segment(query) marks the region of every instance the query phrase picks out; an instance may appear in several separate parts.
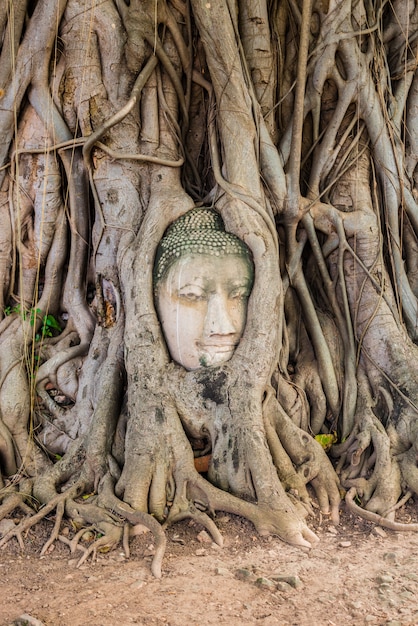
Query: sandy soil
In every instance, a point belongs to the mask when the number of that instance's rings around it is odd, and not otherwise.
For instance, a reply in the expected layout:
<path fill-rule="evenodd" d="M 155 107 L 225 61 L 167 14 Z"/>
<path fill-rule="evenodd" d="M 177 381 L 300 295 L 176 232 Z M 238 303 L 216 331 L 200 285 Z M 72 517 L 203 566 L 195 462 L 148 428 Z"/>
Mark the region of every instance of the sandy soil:
<path fill-rule="evenodd" d="M 0 552 L 1 592 L 0 625 L 93 626 L 123 626 L 131 624 L 176 626 L 237 625 L 283 626 L 348 625 L 370 625 L 407 626 L 418 625 L 418 535 L 413 533 L 398 534 L 355 518 L 343 510 L 341 524 L 337 530 L 325 520 L 317 519 L 313 525 L 320 538 L 319 544 L 307 553 L 287 545 L 273 537 L 259 538 L 251 524 L 237 517 L 220 515 L 217 520 L 225 540 L 224 548 L 214 545 L 200 527 L 191 522 L 183 522 L 168 530 L 169 541 L 161 580 L 153 579 L 149 569 L 153 547 L 150 532 L 136 537 L 131 542 L 131 557 L 126 559 L 121 549 L 98 555 L 95 562 L 88 562 L 77 569 L 77 561 L 65 545 L 58 542 L 46 556 L 39 557 L 40 549 L 52 528 L 53 518 L 30 530 L 25 540 L 25 553 L 21 553 L 15 539 Z M 402 513 L 404 522 L 418 512 L 418 503 L 411 503 Z M 29 615 L 26 622 L 19 616 Z"/>

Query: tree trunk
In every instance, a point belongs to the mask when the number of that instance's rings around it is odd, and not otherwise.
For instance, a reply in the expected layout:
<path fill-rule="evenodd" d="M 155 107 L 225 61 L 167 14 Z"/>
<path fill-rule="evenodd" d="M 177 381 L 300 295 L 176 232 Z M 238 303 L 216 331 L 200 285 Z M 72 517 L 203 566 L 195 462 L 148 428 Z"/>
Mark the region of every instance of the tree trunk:
<path fill-rule="evenodd" d="M 161 526 L 189 517 L 204 525 L 219 544 L 222 540 L 213 518 L 218 509 L 250 518 L 260 533 L 274 533 L 292 544 L 308 547 L 317 539 L 305 521 L 315 497 L 322 513 L 337 523 L 341 491 L 350 489 L 349 506 L 355 492 L 370 519 L 393 524 L 395 506 L 403 492 L 418 492 L 418 408 L 417 299 L 418 3 L 299 2 L 168 0 L 107 0 L 86 5 L 80 0 L 19 0 L 0 7 L 0 270 L 2 289 L 0 293 L 0 445 L 1 495 L 0 518 L 36 499 L 46 506 L 3 538 L 0 545 L 57 507 L 57 522 L 50 541 L 55 540 L 64 513 L 80 525 L 94 525 L 103 535 L 81 559 L 99 547 L 112 547 L 122 539 L 123 525 L 147 524 L 157 539 L 153 573 L 159 577 L 165 541 Z M 167 227 L 194 207 L 212 207 L 221 215 L 225 228 L 248 246 L 256 267 L 244 332 L 232 357 L 222 364 L 189 371 L 170 357 L 154 302 L 154 258 Z"/>

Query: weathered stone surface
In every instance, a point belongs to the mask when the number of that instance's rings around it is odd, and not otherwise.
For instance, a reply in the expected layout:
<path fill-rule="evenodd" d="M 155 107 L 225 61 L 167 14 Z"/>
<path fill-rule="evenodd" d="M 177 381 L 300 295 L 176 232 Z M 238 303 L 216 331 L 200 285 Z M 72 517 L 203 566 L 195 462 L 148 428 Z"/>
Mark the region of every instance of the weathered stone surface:
<path fill-rule="evenodd" d="M 396 563 L 397 561 L 397 557 L 396 553 L 392 552 L 388 552 L 383 555 L 384 560 L 392 563 Z"/>
<path fill-rule="evenodd" d="M 204 530 L 202 530 L 202 531 L 198 533 L 197 538 L 198 541 L 203 544 L 210 544 L 212 543 L 212 539 L 208 533 Z"/>
<path fill-rule="evenodd" d="M 276 588 L 276 584 L 271 580 L 267 578 L 263 577 L 259 577 L 256 581 L 256 585 L 261 588 L 270 589 L 274 589 Z"/>
<path fill-rule="evenodd" d="M 11 625 L 12 626 L 44 626 L 44 623 L 39 620 L 36 618 L 28 614 L 22 614 L 21 616 L 14 621 Z"/>
<path fill-rule="evenodd" d="M 275 574 L 271 576 L 272 579 L 278 582 L 284 582 L 294 588 L 299 588 L 304 585 L 303 584 L 301 580 L 298 576 L 292 575 Z"/>
<path fill-rule="evenodd" d="M 382 574 L 377 577 L 376 580 L 379 584 L 390 583 L 388 584 L 393 583 L 394 579 L 393 578 L 390 574 L 384 573 L 386 574 Z"/>
<path fill-rule="evenodd" d="M 277 582 L 276 587 L 277 591 L 284 592 L 288 592 L 292 590 L 294 588 L 286 582 L 282 581 L 278 581 L 280 582 Z"/>
<path fill-rule="evenodd" d="M 240 580 L 251 582 L 255 582 L 257 580 L 257 576 L 251 571 L 247 569 L 243 568 L 242 568 L 235 571 L 235 577 Z"/>
<path fill-rule="evenodd" d="M 218 567 L 215 569 L 215 573 L 220 576 L 229 576 L 231 575 L 230 571 L 226 568 L 222 567 Z"/>

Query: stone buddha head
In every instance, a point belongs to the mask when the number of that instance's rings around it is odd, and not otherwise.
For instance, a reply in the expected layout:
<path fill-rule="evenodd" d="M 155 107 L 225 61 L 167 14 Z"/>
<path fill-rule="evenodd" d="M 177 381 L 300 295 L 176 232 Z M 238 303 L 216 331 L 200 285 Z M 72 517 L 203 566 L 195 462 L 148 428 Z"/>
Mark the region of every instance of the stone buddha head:
<path fill-rule="evenodd" d="M 168 227 L 158 247 L 154 267 L 154 294 L 156 308 L 168 349 L 173 360 L 188 370 L 221 365 L 231 358 L 243 334 L 246 322 L 247 304 L 254 280 L 254 267 L 251 253 L 246 244 L 234 235 L 225 231 L 222 217 L 214 209 L 203 207 L 193 209 L 182 216 Z"/>

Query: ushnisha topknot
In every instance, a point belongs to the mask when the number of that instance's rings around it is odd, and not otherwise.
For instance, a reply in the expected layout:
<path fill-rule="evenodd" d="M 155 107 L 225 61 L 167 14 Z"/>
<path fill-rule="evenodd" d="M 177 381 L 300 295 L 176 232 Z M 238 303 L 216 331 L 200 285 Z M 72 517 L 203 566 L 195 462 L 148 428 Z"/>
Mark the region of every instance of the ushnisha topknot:
<path fill-rule="evenodd" d="M 218 212 L 211 208 L 205 207 L 197 207 L 184 214 L 168 227 L 158 246 L 154 266 L 154 281 L 155 285 L 164 277 L 169 269 L 177 259 L 186 254 L 203 254 L 217 256 L 234 255 L 246 258 L 252 266 L 252 254 L 244 242 L 231 233 L 226 232 L 222 218 Z"/>

